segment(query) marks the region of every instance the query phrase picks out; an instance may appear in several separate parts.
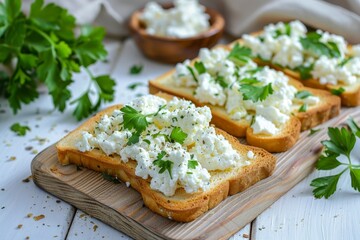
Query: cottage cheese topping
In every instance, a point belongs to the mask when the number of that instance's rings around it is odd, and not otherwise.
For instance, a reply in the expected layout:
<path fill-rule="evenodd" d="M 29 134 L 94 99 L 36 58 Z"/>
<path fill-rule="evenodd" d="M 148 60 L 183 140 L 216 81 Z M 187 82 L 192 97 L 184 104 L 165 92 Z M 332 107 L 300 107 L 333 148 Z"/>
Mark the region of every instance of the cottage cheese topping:
<path fill-rule="evenodd" d="M 250 123 L 253 115 L 262 117 L 259 121 L 255 121 L 256 132 L 264 134 L 276 134 L 281 126 L 289 120 L 291 112 L 294 110 L 294 104 L 299 108 L 301 104 L 305 103 L 309 105 L 314 105 L 318 103 L 319 97 L 312 96 L 305 99 L 294 99 L 297 89 L 288 83 L 289 81 L 288 77 L 281 72 L 265 67 L 258 67 L 256 63 L 250 60 L 240 66 L 228 57 L 230 52 L 223 48 L 217 48 L 212 50 L 206 49 L 201 49 L 197 63 L 204 66 L 206 71 L 202 70 L 199 73 L 196 66 L 190 64 L 188 60 L 183 63 L 179 63 L 173 76 L 173 82 L 176 86 L 183 87 L 194 86 L 194 97 L 200 102 L 224 107 L 229 115 L 233 120 L 244 121 Z M 264 99 L 255 101 L 251 99 L 246 99 L 242 90 L 244 81 L 257 81 L 252 86 L 259 87 L 263 87 L 271 85 L 273 91 Z M 302 34 L 299 29 L 297 34 Z"/>
<path fill-rule="evenodd" d="M 351 55 L 355 56 L 356 57 L 360 57 L 360 44 L 356 45 L 355 44 L 352 48 Z"/>
<path fill-rule="evenodd" d="M 346 85 L 351 85 L 360 82 L 360 57 L 355 57 L 351 59 L 343 66 L 339 66 L 340 63 L 338 59 L 330 58 L 323 56 L 315 63 L 312 73 L 314 77 L 319 79 L 321 84 L 331 84 L 336 85 L 340 83 Z"/>
<path fill-rule="evenodd" d="M 300 21 L 293 21 L 288 24 L 280 23 L 275 24 L 270 24 L 264 27 L 264 32 L 257 36 L 247 35 L 243 35 L 244 45 L 252 49 L 253 55 L 261 58 L 266 61 L 270 61 L 275 64 L 292 69 L 296 71 L 298 67 L 305 67 L 310 68 L 310 72 L 314 78 L 318 78 L 321 84 L 332 84 L 334 85 L 341 84 L 349 86 L 359 81 L 358 75 L 358 71 L 352 71 L 357 60 L 353 60 L 343 66 L 340 63 L 345 60 L 347 53 L 356 57 L 360 56 L 360 47 L 356 46 L 349 52 L 347 48 L 347 43 L 343 37 L 319 30 L 316 31 L 320 39 L 307 39 L 308 35 L 306 27 Z M 323 48 L 329 48 L 333 51 L 329 56 L 323 55 L 327 52 Z M 314 45 L 312 41 L 316 42 Z"/>
<path fill-rule="evenodd" d="M 104 115 L 96 125 L 93 132 L 83 132 L 81 140 L 76 145 L 81 152 L 89 151 L 95 148 L 100 149 L 107 155 L 118 154 L 123 162 L 127 162 L 131 159 L 137 162 L 135 174 L 145 179 L 151 177 L 150 185 L 152 189 L 158 190 L 168 196 L 173 195 L 178 187 L 183 187 L 187 193 L 191 193 L 209 189 L 210 177 L 209 171 L 216 170 L 224 170 L 231 167 L 249 164 L 234 150 L 229 142 L 221 135 L 216 134 L 214 128 L 209 126 L 211 118 L 211 113 L 208 107 L 197 108 L 191 102 L 175 98 L 167 103 L 164 99 L 151 95 L 147 95 L 134 100 L 127 105 L 144 115 L 147 115 L 148 127 L 140 134 L 138 142 L 131 144 L 127 143 L 135 133 L 135 129 L 129 130 L 124 128 L 124 113 L 116 109 L 111 115 Z M 179 129 L 186 135 L 183 143 L 171 140 L 171 135 L 175 128 Z M 169 167 L 159 165 L 155 162 L 160 160 L 167 163 Z"/>
<path fill-rule="evenodd" d="M 161 7 L 158 3 L 154 2 L 149 2 L 145 7 L 140 19 L 145 23 L 147 32 L 152 35 L 173 37 L 180 38 L 185 38 L 194 36 L 199 34 L 209 29 L 209 15 L 205 13 L 205 7 L 199 4 L 197 0 L 174 0 L 174 7 L 166 10 Z"/>

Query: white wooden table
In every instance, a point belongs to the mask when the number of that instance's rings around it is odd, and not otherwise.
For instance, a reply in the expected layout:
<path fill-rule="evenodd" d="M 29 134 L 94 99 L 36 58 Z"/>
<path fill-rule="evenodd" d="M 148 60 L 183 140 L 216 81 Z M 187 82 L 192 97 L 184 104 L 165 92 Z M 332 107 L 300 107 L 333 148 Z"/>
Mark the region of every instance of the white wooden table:
<path fill-rule="evenodd" d="M 31 178 L 30 164 L 35 155 L 51 144 L 56 142 L 68 132 L 80 124 L 71 116 L 73 106 L 67 108 L 64 113 L 54 112 L 51 100 L 45 89 L 40 86 L 41 94 L 39 99 L 30 105 L 24 106 L 19 114 L 13 115 L 5 99 L 0 99 L 0 239 L 132 239 L 127 236 L 40 189 L 34 184 Z M 312 189 L 309 185 L 312 179 L 322 175 L 319 171 L 314 171 L 310 176 L 306 178 L 230 239 L 255 239 L 259 240 L 278 239 L 360 239 L 360 194 L 351 189 L 349 175 L 341 178 L 338 187 L 338 192 L 328 200 L 316 200 L 312 195 Z M 147 81 L 172 68 L 172 65 L 159 64 L 145 59 L 137 50 L 131 39 L 122 44 L 110 39 L 106 44 L 109 54 L 107 63 L 100 63 L 93 67 L 94 73 L 110 73 L 117 81 L 115 102 L 124 103 L 141 94 L 147 93 Z M 87 81 L 86 75 L 78 74 L 72 88 L 73 97 L 80 95 Z M 31 131 L 22 137 L 18 136 L 10 130 L 10 126 L 17 122 L 30 127 Z M 141 64 L 145 67 L 139 75 L 129 75 L 129 68 L 135 64 Z M 141 82 L 144 84 L 131 91 L 127 88 L 130 84 Z M 357 161 L 360 155 L 358 150 L 357 155 Z"/>

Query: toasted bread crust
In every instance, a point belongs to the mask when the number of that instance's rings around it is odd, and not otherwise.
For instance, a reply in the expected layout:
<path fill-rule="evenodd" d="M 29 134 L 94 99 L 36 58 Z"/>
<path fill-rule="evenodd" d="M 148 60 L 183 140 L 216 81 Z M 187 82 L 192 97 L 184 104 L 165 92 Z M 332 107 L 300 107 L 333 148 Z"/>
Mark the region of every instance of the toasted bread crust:
<path fill-rule="evenodd" d="M 102 151 L 94 149 L 88 152 L 81 152 L 75 148 L 75 143 L 80 139 L 82 131 L 91 131 L 102 115 L 109 114 L 115 109 L 121 108 L 121 105 L 117 105 L 102 111 L 90 119 L 57 143 L 58 159 L 62 165 L 73 164 L 91 169 L 100 172 L 104 172 L 118 178 L 124 182 L 129 182 L 132 187 L 140 193 L 146 206 L 153 211 L 165 217 L 171 218 L 176 221 L 185 222 L 192 221 L 210 209 L 214 208 L 229 195 L 235 194 L 242 191 L 264 178 L 270 176 L 274 169 L 276 162 L 276 158 L 265 150 L 240 144 L 238 140 L 220 129 L 216 129 L 218 134 L 222 134 L 241 155 L 246 157 L 247 152 L 251 150 L 255 153 L 255 159 L 251 160 L 251 164 L 244 167 L 237 167 L 228 171 L 216 172 L 218 171 L 211 171 L 211 186 L 209 190 L 192 194 L 187 193 L 181 188 L 177 190 L 174 196 L 167 197 L 161 193 L 150 188 L 149 179 L 143 179 L 135 175 L 136 162 L 131 160 L 126 163 L 122 162 L 119 155 L 109 156 L 105 155 Z M 161 96 L 171 98 L 164 94 Z"/>
<path fill-rule="evenodd" d="M 301 123 L 299 119 L 295 117 L 291 117 L 285 126 L 281 129 L 281 133 L 274 136 L 271 135 L 253 134 L 253 129 L 249 127 L 246 133 L 246 139 L 249 144 L 253 146 L 261 147 L 268 150 L 270 152 L 282 152 L 286 151 L 292 147 L 297 141 L 299 137 L 300 133 Z"/>
<path fill-rule="evenodd" d="M 249 144 L 266 149 L 267 151 L 274 152 L 281 152 L 286 151 L 292 147 L 296 142 L 301 131 L 307 130 L 320 124 L 338 115 L 340 111 L 341 106 L 339 97 L 332 95 L 326 91 L 304 87 L 302 83 L 290 77 L 289 83 L 299 90 L 306 90 L 311 92 L 320 98 L 320 103 L 315 106 L 311 107 L 305 112 L 300 112 L 294 110 L 295 117 L 299 119 L 301 123 L 299 129 L 297 124 L 293 124 L 293 131 L 285 131 L 286 134 L 292 134 L 286 136 L 283 134 L 276 136 L 265 137 L 260 135 L 254 135 L 251 131 L 247 130 L 250 128 L 250 123 L 244 120 L 236 121 L 231 119 L 223 107 L 216 106 L 201 103 L 194 97 L 193 92 L 195 88 L 176 87 L 172 82 L 171 77 L 175 70 L 172 70 L 155 79 L 149 81 L 149 92 L 152 94 L 163 92 L 171 94 L 191 101 L 200 106 L 206 105 L 210 107 L 213 117 L 211 122 L 216 126 L 221 129 L 236 137 L 246 137 Z"/>

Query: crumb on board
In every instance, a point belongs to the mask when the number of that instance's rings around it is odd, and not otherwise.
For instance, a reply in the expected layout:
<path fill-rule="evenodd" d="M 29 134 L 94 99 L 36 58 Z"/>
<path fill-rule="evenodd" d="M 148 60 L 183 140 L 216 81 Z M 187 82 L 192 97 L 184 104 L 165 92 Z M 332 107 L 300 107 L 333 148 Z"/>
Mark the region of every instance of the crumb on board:
<path fill-rule="evenodd" d="M 36 221 L 42 220 L 41 219 L 45 218 L 45 215 L 41 214 L 37 216 L 35 216 L 32 218 Z"/>
<path fill-rule="evenodd" d="M 249 238 L 249 235 L 244 233 L 242 236 L 244 238 Z"/>
<path fill-rule="evenodd" d="M 16 157 L 14 156 L 12 156 L 8 159 L 11 161 L 17 160 L 16 159 Z"/>
<path fill-rule="evenodd" d="M 24 224 L 18 224 L 17 229 L 21 229 L 23 225 Z"/>
<path fill-rule="evenodd" d="M 28 213 L 27 216 L 27 218 L 30 218 L 34 215 L 32 213 Z"/>
<path fill-rule="evenodd" d="M 26 178 L 21 181 L 25 183 L 31 182 L 29 181 L 33 179 L 32 175 L 31 175 Z"/>
<path fill-rule="evenodd" d="M 96 232 L 96 231 L 98 227 L 99 226 L 95 224 L 93 227 L 93 231 Z"/>

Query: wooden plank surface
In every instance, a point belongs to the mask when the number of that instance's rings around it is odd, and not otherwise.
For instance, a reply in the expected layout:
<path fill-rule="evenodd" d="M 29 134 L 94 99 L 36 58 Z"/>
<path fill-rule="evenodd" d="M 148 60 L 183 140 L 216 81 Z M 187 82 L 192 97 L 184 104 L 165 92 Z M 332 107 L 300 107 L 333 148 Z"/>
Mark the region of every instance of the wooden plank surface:
<path fill-rule="evenodd" d="M 278 160 L 276 169 L 273 175 L 243 192 L 228 198 L 219 205 L 191 223 L 177 223 L 153 213 L 143 205 L 141 197 L 135 190 L 128 188 L 123 184 L 114 184 L 103 179 L 100 174 L 86 169 L 79 170 L 74 166 L 62 166 L 58 164 L 55 147 L 51 146 L 37 156 L 32 163 L 32 169 L 34 181 L 39 186 L 115 228 L 137 239 L 159 239 L 163 238 L 172 239 L 226 239 L 235 233 L 255 218 L 313 170 L 313 166 L 321 149 L 320 141 L 326 137 L 326 127 L 339 125 L 347 119 L 349 112 L 356 119 L 360 119 L 360 108 L 343 110 L 340 116 L 322 125 L 322 130 L 317 133 L 315 137 L 308 137 L 308 131 L 301 134 L 299 142 L 289 151 L 285 153 L 277 154 Z"/>

